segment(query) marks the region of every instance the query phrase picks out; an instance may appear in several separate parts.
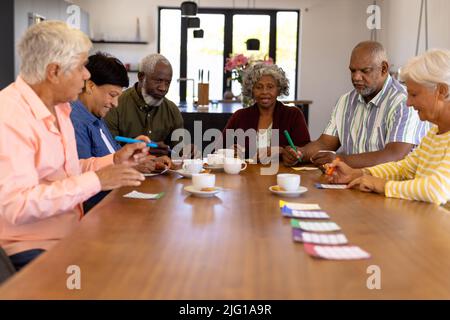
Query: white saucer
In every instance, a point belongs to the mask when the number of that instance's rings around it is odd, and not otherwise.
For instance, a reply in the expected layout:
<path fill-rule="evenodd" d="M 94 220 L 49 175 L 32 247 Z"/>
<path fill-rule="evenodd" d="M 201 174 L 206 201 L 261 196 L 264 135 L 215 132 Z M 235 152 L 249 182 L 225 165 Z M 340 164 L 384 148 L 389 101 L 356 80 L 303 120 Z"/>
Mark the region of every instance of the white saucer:
<path fill-rule="evenodd" d="M 222 164 L 218 164 L 214 165 L 204 164 L 204 169 L 211 170 L 222 170 L 224 169 L 224 165 Z"/>
<path fill-rule="evenodd" d="M 271 192 L 276 194 L 280 196 L 289 197 L 294 197 L 298 196 L 303 193 L 304 193 L 308 190 L 306 187 L 300 186 L 299 187 L 297 190 L 291 191 L 277 191 L 272 188 L 277 186 L 270 186 L 269 189 Z"/>
<path fill-rule="evenodd" d="M 179 169 L 177 170 L 171 170 L 169 171 L 177 173 L 186 178 L 192 178 L 192 173 L 189 173 L 187 172 L 183 169 Z M 204 169 L 201 169 L 203 170 L 199 173 L 206 173 L 208 172 Z"/>
<path fill-rule="evenodd" d="M 197 197 L 212 197 L 221 191 L 222 191 L 222 189 L 216 186 L 214 191 L 201 191 L 194 188 L 193 185 L 189 185 L 191 186 L 185 186 L 184 189 L 187 192 Z"/>
<path fill-rule="evenodd" d="M 151 177 L 164 174 L 165 173 L 170 169 L 167 168 L 165 169 L 164 170 L 160 172 L 144 173 L 143 175 L 146 177 Z"/>

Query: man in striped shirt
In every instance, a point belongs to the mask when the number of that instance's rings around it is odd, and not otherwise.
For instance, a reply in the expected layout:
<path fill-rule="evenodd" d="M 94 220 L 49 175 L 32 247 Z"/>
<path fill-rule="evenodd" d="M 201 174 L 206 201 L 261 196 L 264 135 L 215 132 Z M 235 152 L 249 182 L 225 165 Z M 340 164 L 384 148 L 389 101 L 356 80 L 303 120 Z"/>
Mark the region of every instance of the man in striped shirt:
<path fill-rule="evenodd" d="M 400 161 L 381 164 L 373 167 L 361 169 L 354 169 L 340 161 L 334 161 L 329 166 L 335 168 L 332 174 L 328 179 L 331 183 L 348 183 L 348 188 L 354 188 L 367 192 L 374 192 L 383 194 L 387 197 L 424 201 L 440 205 L 448 203 L 450 198 L 450 50 L 440 50 L 434 49 L 410 60 L 402 70 L 401 77 L 407 86 L 408 94 L 407 106 L 417 110 L 421 120 L 426 120 L 433 124 L 427 135 L 423 138 L 419 146 L 404 159 Z"/>
<path fill-rule="evenodd" d="M 359 168 L 402 159 L 418 144 L 429 128 L 428 123 L 420 121 L 415 110 L 406 107 L 406 90 L 400 83 L 389 75 L 389 66 L 386 52 L 380 43 L 372 41 L 360 42 L 353 50 L 349 67 L 354 90 L 340 97 L 334 109 L 330 120 L 324 132 L 318 139 L 301 148 L 297 148 L 297 152 L 289 147 L 283 155 L 283 160 L 286 165 L 296 165 L 299 158 L 304 161 L 310 161 L 318 166 L 322 166 L 333 161 L 337 156 L 346 163 L 355 168 Z M 338 148 L 340 154 L 336 155 Z"/>

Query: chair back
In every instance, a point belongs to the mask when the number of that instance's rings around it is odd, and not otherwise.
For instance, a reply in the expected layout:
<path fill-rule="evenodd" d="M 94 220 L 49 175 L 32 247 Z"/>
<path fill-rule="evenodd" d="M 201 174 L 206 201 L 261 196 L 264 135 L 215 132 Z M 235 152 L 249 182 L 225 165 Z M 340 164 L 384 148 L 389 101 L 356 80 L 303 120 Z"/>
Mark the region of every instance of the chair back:
<path fill-rule="evenodd" d="M 0 284 L 6 280 L 11 276 L 15 274 L 16 271 L 13 265 L 5 251 L 0 247 Z"/>

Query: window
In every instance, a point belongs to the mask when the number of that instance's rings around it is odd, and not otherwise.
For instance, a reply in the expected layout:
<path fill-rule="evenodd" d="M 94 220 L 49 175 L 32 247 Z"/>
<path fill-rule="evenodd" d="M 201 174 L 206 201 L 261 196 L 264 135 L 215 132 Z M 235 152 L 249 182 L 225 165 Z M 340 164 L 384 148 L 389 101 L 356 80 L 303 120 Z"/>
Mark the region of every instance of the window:
<path fill-rule="evenodd" d="M 204 38 L 193 38 L 193 29 L 186 29 L 181 21 L 180 8 L 160 8 L 158 51 L 170 60 L 174 69 L 174 76 L 168 96 L 171 100 L 191 103 L 197 93 L 197 84 L 199 80 L 199 70 L 203 70 L 203 80 L 206 81 L 208 70 L 210 75 L 210 82 L 209 95 L 211 100 L 221 100 L 226 89 L 231 89 L 234 95 L 240 95 L 240 86 L 236 83 L 231 83 L 228 79 L 230 75 L 224 73 L 225 60 L 232 54 L 242 53 L 247 56 L 259 59 L 269 56 L 285 71 L 290 83 L 290 95 L 282 98 L 288 100 L 296 100 L 297 94 L 298 47 L 299 23 L 299 10 L 293 10 L 224 9 L 208 8 L 199 8 L 198 13 L 201 23 L 200 27 L 204 30 Z M 260 42 L 260 51 L 246 51 L 246 41 L 251 38 L 257 38 Z"/>
<path fill-rule="evenodd" d="M 285 72 L 290 82 L 290 93 L 288 97 L 285 98 L 288 100 L 296 100 L 297 76 L 297 60 L 298 52 L 297 48 L 298 42 L 298 12 L 277 12 L 277 26 L 276 49 L 276 62 Z"/>
<path fill-rule="evenodd" d="M 251 57 L 257 60 L 261 60 L 270 55 L 269 54 L 270 16 L 266 15 L 235 14 L 233 17 L 233 39 L 232 43 L 233 53 L 242 53 L 247 57 Z M 260 49 L 257 51 L 248 51 L 246 47 L 246 40 L 254 37 L 260 41 Z M 241 86 L 235 80 L 232 84 L 232 91 L 235 96 L 241 94 Z"/>
<path fill-rule="evenodd" d="M 216 100 L 222 99 L 223 93 L 223 79 L 224 75 L 223 68 L 224 42 L 224 25 L 225 19 L 223 14 L 198 14 L 201 21 L 201 27 L 204 31 L 204 38 L 193 38 L 193 32 L 188 32 L 188 41 L 187 54 L 189 61 L 187 65 L 187 78 L 195 80 L 196 85 L 199 80 L 199 71 L 203 70 L 203 82 L 209 82 L 209 98 Z M 192 93 L 192 85 L 188 84 L 187 89 L 186 99 L 189 103 L 196 95 L 196 89 Z M 208 80 L 208 74 L 210 75 Z"/>

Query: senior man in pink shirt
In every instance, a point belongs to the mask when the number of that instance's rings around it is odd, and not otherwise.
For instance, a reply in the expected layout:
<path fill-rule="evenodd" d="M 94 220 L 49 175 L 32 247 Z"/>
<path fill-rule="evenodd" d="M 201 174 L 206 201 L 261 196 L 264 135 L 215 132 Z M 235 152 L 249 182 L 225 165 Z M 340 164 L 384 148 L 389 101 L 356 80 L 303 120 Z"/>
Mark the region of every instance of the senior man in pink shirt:
<path fill-rule="evenodd" d="M 87 36 L 80 31 L 69 27 L 66 23 L 58 21 L 48 21 L 30 27 L 20 41 L 18 48 L 21 61 L 20 73 L 15 82 L 0 92 L 0 246 L 6 251 L 17 270 L 43 252 L 49 249 L 78 225 L 83 216 L 82 202 L 103 190 L 109 190 L 123 186 L 138 186 L 146 178 L 132 167 L 146 159 L 149 150 L 144 143 L 130 144 L 113 154 L 100 158 L 78 159 L 74 130 L 69 116 L 71 109 L 68 102 L 76 99 L 90 75 L 85 66 L 92 45 Z"/>

